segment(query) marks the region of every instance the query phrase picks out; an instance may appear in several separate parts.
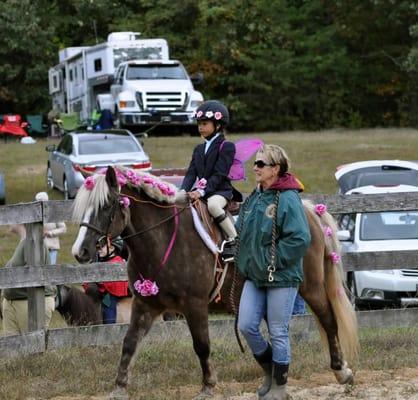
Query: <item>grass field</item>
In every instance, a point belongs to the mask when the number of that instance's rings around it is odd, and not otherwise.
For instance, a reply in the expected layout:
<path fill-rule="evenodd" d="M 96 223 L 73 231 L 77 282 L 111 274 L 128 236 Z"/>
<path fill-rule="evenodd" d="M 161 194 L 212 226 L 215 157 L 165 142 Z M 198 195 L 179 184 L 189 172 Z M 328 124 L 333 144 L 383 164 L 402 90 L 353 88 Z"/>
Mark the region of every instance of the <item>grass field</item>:
<path fill-rule="evenodd" d="M 337 167 L 342 164 L 361 160 L 376 159 L 403 159 L 410 160 L 417 159 L 418 137 L 418 129 L 370 129 L 368 130 L 334 130 L 314 132 L 290 132 L 229 135 L 230 140 L 235 141 L 243 137 L 258 136 L 267 143 L 279 144 L 284 147 L 292 161 L 292 170 L 305 184 L 306 192 L 315 193 L 333 193 L 338 189 L 333 175 Z M 0 168 L 5 175 L 7 204 L 32 201 L 37 191 L 46 190 L 46 169 L 47 153 L 45 149 L 46 144 L 57 143 L 57 139 L 39 140 L 35 145 L 23 145 L 19 143 L 0 142 Z M 202 140 L 197 137 L 179 137 L 151 137 L 144 140 L 144 148 L 149 154 L 155 168 L 176 167 L 187 167 L 194 146 Z M 16 245 L 18 238 L 10 234 L 7 227 L 0 227 L 0 265 L 4 265 L 10 257 Z M 58 259 L 63 262 L 72 262 L 70 248 L 76 233 L 76 228 L 70 224 L 68 232 L 62 240 L 62 249 Z M 245 192 L 251 191 L 254 184 L 250 161 L 247 165 L 247 181 L 236 184 L 237 188 Z M 50 199 L 62 199 L 62 194 L 57 191 L 49 191 Z"/>
<path fill-rule="evenodd" d="M 406 129 L 375 129 L 355 131 L 339 130 L 317 132 L 293 132 L 256 134 L 267 143 L 281 144 L 294 162 L 292 170 L 305 184 L 307 193 L 333 193 L 338 189 L 333 175 L 337 166 L 349 162 L 372 159 L 417 159 L 418 130 Z M 121 347 L 98 349 L 97 348 L 79 349 L 75 348 L 0 362 L 0 398 L 11 399 L 42 399 L 65 395 L 78 399 L 111 391 Z M 179 386 L 196 394 L 200 377 L 198 362 L 193 352 L 190 340 L 175 340 L 156 343 L 146 342 L 139 355 L 130 390 L 132 398 L 145 400 L 183 398 Z M 36 192 L 46 189 L 45 177 L 47 154 L 44 149 L 46 144 L 57 142 L 52 140 L 42 140 L 34 145 L 0 142 L 0 168 L 6 175 L 7 204 L 32 201 Z M 394 371 L 404 368 L 416 368 L 417 362 L 418 332 L 416 328 L 361 332 L 361 355 L 356 369 Z M 212 341 L 213 356 L 220 381 L 228 385 L 240 384 L 240 390 L 254 392 L 260 372 L 248 351 L 243 355 L 239 352 L 234 336 Z M 201 139 L 192 137 L 157 137 L 145 139 L 145 148 L 156 168 L 171 167 L 186 167 L 193 148 Z M 318 340 L 293 343 L 292 379 L 306 379 L 316 373 L 324 372 L 332 376 L 328 369 L 328 358 L 321 348 Z M 8 232 L 8 227 L 0 227 L 0 266 L 4 265 L 11 255 L 19 238 Z M 59 255 L 59 261 L 73 263 L 70 248 L 78 228 L 69 223 L 69 231 L 61 241 L 62 249 Z M 244 192 L 250 191 L 255 184 L 249 163 L 247 181 L 236 186 Z M 49 191 L 50 199 L 62 199 L 62 194 L 56 191 Z M 221 386 L 220 390 L 226 397 L 230 391 L 230 386 Z M 246 135 L 230 135 L 229 139 L 235 141 Z M 389 380 L 391 372 L 387 372 Z"/>

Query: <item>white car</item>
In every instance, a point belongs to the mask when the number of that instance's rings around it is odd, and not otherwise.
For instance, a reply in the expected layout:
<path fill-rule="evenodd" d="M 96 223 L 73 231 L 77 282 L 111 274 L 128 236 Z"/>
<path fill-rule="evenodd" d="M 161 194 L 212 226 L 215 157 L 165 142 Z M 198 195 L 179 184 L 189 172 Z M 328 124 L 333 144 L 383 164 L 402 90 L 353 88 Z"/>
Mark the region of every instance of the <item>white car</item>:
<path fill-rule="evenodd" d="M 344 252 L 370 252 L 405 250 L 415 250 L 418 246 L 418 211 L 408 211 L 343 214 L 339 217 L 340 230 L 339 235 Z M 386 305 L 404 306 L 418 305 L 418 269 L 410 268 L 400 265 L 393 266 L 400 269 L 349 272 L 347 276 L 347 284 L 357 307 L 366 305 L 371 307 Z M 346 194 L 377 194 L 407 192 L 418 192 L 418 164 L 412 162 L 392 160 L 354 163 L 338 169 L 336 175 L 340 185 L 340 192 Z M 374 177 L 377 185 L 371 184 Z M 363 186 L 356 187 L 359 184 Z"/>

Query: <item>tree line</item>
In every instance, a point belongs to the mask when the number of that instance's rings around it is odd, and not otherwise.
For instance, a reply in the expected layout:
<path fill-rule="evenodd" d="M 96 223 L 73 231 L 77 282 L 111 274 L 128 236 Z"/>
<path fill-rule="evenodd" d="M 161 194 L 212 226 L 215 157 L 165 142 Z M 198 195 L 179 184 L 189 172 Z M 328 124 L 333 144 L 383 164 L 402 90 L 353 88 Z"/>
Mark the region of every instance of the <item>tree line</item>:
<path fill-rule="evenodd" d="M 2 0 L 0 7 L 0 113 L 48 113 L 51 104 L 48 93 L 48 69 L 58 63 L 58 51 L 64 47 L 90 45 L 106 40 L 108 33 L 116 31 L 139 31 L 144 38 L 165 37 L 169 43 L 171 57 L 182 61 L 190 74 L 203 71 L 205 83 L 199 88 L 206 99 L 215 98 L 224 101 L 231 110 L 233 130 L 263 130 L 320 129 L 333 127 L 418 126 L 418 7 L 416 1 L 407 0 L 127 0 Z"/>

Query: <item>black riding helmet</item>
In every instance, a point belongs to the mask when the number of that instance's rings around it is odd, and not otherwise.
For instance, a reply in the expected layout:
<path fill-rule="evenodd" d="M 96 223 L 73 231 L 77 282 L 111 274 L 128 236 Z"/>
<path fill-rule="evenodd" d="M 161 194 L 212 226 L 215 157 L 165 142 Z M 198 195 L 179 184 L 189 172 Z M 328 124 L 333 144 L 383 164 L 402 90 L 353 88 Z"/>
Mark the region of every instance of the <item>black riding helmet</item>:
<path fill-rule="evenodd" d="M 221 128 L 225 127 L 229 122 L 229 114 L 228 110 L 225 105 L 220 102 L 216 100 L 208 100 L 199 106 L 196 111 L 196 120 L 198 121 L 209 120 L 214 122 L 215 126 L 220 125 Z"/>

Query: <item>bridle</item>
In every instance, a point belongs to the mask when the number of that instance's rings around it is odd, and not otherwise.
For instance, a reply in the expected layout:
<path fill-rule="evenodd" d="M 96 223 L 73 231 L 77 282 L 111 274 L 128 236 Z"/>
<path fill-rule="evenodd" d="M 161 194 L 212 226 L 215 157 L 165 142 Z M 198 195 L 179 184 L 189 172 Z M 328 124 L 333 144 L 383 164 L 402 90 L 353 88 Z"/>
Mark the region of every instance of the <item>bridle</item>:
<path fill-rule="evenodd" d="M 119 205 L 116 200 L 112 206 L 112 207 L 108 225 L 105 231 L 90 223 L 84 221 L 80 223 L 80 227 L 85 227 L 94 231 L 101 235 L 96 242 L 96 248 L 100 248 L 107 243 L 108 245 L 112 243 L 112 237 L 110 233 L 109 234 L 110 227 L 114 219 L 116 211 L 116 207 Z M 140 236 L 150 231 L 151 231 L 169 221 L 176 218 L 184 211 L 191 207 L 189 205 L 178 210 L 177 206 L 173 205 L 169 208 L 174 208 L 175 212 L 171 215 L 161 220 L 155 224 L 144 229 L 138 232 L 128 235 L 119 237 L 124 240 Z M 161 207 L 159 205 L 151 201 L 144 201 L 134 198 L 132 198 L 136 201 L 140 202 L 149 203 L 157 207 Z"/>
<path fill-rule="evenodd" d="M 96 242 L 96 248 L 98 249 L 102 247 L 103 247 L 106 243 L 109 247 L 112 242 L 112 237 L 109 231 L 112 223 L 114 219 L 116 211 L 116 207 L 118 204 L 116 201 L 112 206 L 108 225 L 107 226 L 106 231 L 104 231 L 96 226 L 90 223 L 84 221 L 80 223 L 80 227 L 85 227 L 94 231 L 100 234 L 100 235 Z"/>

